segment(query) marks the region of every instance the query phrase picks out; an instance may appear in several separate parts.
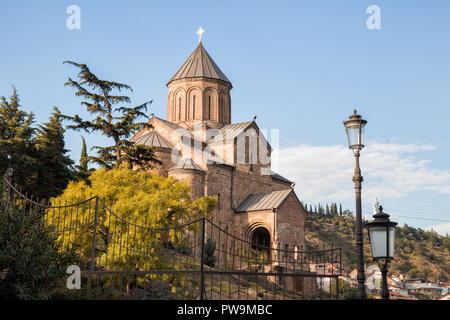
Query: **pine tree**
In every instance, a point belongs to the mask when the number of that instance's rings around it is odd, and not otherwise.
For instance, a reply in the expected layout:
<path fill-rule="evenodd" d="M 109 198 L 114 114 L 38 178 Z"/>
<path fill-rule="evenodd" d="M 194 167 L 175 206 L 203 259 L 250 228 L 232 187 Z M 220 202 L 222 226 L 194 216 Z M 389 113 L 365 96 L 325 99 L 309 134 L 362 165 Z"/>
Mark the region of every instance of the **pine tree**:
<path fill-rule="evenodd" d="M 339 211 L 339 215 L 342 216 L 343 215 L 342 204 L 340 203 Z"/>
<path fill-rule="evenodd" d="M 326 204 L 326 215 L 330 215 L 330 211 L 329 206 L 330 205 Z"/>
<path fill-rule="evenodd" d="M 83 98 L 85 100 L 81 104 L 85 106 L 88 112 L 96 116 L 96 118 L 90 121 L 85 121 L 81 119 L 79 115 L 69 116 L 64 116 L 65 119 L 71 120 L 74 124 L 67 127 L 76 130 L 83 130 L 87 132 L 98 132 L 113 140 L 113 145 L 105 147 L 95 146 L 91 149 L 97 150 L 98 156 L 87 156 L 88 161 L 99 164 L 99 165 L 108 169 L 119 166 L 121 162 L 126 162 L 130 168 L 137 167 L 144 169 L 150 167 L 155 163 L 159 163 L 154 156 L 152 147 L 141 145 L 136 145 L 128 140 L 130 136 L 146 125 L 148 128 L 150 124 L 143 122 L 137 122 L 137 119 L 143 117 L 148 119 L 144 112 L 152 101 L 146 102 L 140 105 L 133 107 L 124 107 L 123 104 L 132 102 L 128 96 L 120 95 L 115 95 L 113 91 L 132 90 L 131 86 L 124 84 L 100 79 L 90 71 L 87 65 L 69 61 L 63 62 L 80 68 L 78 75 L 80 82 L 74 81 L 69 77 L 65 85 L 76 89 L 75 95 Z M 116 107 L 117 103 L 123 106 Z"/>
<path fill-rule="evenodd" d="M 35 154 L 33 139 L 35 129 L 32 126 L 34 120 L 34 116 L 33 112 L 27 113 L 21 109 L 19 97 L 17 91 L 13 86 L 13 93 L 8 102 L 3 95 L 0 102 L 0 174 L 4 174 L 7 168 L 11 166 L 13 170 L 12 182 L 18 187 L 23 189 L 24 192 L 31 192 L 36 182 L 35 177 L 35 169 L 38 164 Z"/>
<path fill-rule="evenodd" d="M 73 177 L 73 161 L 66 155 L 68 151 L 65 147 L 64 136 L 65 131 L 61 123 L 61 112 L 54 106 L 54 111 L 48 122 L 40 125 L 36 131 L 36 145 L 37 157 L 39 161 L 37 182 L 39 187 L 34 190 L 34 195 L 42 199 L 46 199 L 59 195 L 66 187 L 68 183 Z"/>

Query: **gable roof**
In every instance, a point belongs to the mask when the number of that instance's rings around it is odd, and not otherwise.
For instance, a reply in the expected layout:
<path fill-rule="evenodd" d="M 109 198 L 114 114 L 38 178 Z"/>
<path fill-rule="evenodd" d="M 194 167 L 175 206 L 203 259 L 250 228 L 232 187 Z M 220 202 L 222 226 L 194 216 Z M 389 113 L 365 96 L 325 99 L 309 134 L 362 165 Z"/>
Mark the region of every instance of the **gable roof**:
<path fill-rule="evenodd" d="M 173 122 L 168 121 L 164 119 L 154 116 L 150 120 L 149 122 L 154 121 L 158 121 L 162 123 L 168 127 L 175 131 L 176 130 L 186 130 L 186 129 Z"/>
<path fill-rule="evenodd" d="M 139 144 L 147 146 L 151 146 L 165 148 L 169 148 L 173 149 L 173 145 L 166 139 L 154 130 L 151 130 L 146 133 L 145 133 L 133 142 L 136 144 Z"/>
<path fill-rule="evenodd" d="M 228 141 L 232 140 L 251 125 L 254 121 L 249 121 L 245 122 L 229 124 L 224 126 L 219 130 L 219 134 L 211 139 L 208 143 L 214 144 L 215 143 L 221 143 L 224 141 Z"/>
<path fill-rule="evenodd" d="M 200 77 L 221 80 L 230 84 L 231 84 L 230 80 L 228 79 L 216 64 L 206 51 L 200 42 L 194 51 L 168 83 L 179 79 Z"/>
<path fill-rule="evenodd" d="M 204 171 L 204 170 L 189 158 L 184 158 L 186 159 L 181 159 L 176 165 L 169 169 L 169 171 L 174 170 L 180 169 L 189 170 L 195 170 Z"/>
<path fill-rule="evenodd" d="M 287 190 L 276 191 L 258 194 L 252 194 L 247 197 L 235 210 L 237 212 L 255 211 L 264 210 L 269 210 L 279 208 L 283 202 L 289 195 L 292 191 L 292 189 L 285 189 Z"/>

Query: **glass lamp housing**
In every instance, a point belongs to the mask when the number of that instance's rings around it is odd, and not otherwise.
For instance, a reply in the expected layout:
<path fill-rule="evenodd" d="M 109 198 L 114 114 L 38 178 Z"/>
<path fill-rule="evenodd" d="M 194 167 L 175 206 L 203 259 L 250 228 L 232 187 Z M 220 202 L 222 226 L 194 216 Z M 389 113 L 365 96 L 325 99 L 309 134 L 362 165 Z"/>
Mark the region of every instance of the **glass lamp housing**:
<path fill-rule="evenodd" d="M 393 259 L 394 255 L 395 227 L 385 227 L 382 226 L 378 227 L 374 227 L 369 229 L 372 252 L 373 259 L 386 259 L 387 256 L 389 259 Z"/>
<path fill-rule="evenodd" d="M 348 144 L 350 149 L 356 149 L 361 150 L 364 146 L 364 131 L 367 121 L 362 119 L 362 117 L 356 113 L 355 109 L 354 112 L 349 118 L 350 119 L 344 122 L 346 130 L 348 140 Z"/>
<path fill-rule="evenodd" d="M 389 215 L 383 212 L 382 206 L 379 207 L 379 212 L 373 215 L 374 220 L 366 225 L 369 235 L 370 243 L 371 241 L 372 256 L 374 260 L 384 260 L 388 261 L 394 258 L 395 238 L 395 226 L 398 224 L 389 220 Z"/>

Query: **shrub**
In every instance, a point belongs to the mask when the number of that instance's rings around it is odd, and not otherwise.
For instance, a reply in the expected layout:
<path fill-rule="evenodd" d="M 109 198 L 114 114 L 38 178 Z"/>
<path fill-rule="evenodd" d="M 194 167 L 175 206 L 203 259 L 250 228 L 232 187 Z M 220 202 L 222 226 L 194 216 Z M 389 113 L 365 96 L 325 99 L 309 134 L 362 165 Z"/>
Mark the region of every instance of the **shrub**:
<path fill-rule="evenodd" d="M 41 213 L 34 211 L 24 211 L 5 207 L 0 204 L 0 299 L 50 299 L 64 288 L 67 266 L 75 262 L 75 256 L 73 252 L 69 251 L 62 252 L 50 228 L 41 224 Z M 59 282 L 62 286 L 56 286 Z"/>
<path fill-rule="evenodd" d="M 205 252 L 204 260 L 204 264 L 211 267 L 214 267 L 216 263 L 216 258 L 214 255 L 215 248 L 216 244 L 216 242 L 210 238 L 208 238 L 204 248 Z"/>

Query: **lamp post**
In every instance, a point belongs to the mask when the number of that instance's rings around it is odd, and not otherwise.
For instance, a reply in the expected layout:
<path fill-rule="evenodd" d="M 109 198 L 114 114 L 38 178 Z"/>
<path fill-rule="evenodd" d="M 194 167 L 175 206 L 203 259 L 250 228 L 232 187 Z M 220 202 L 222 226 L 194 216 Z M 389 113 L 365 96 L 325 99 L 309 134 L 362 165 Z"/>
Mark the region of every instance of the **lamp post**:
<path fill-rule="evenodd" d="M 13 169 L 10 165 L 6 170 L 6 174 L 8 177 L 9 182 L 12 186 L 12 181 Z M 9 187 L 8 192 L 9 199 L 11 202 L 12 203 L 13 201 L 14 193 L 11 187 Z"/>
<path fill-rule="evenodd" d="M 9 180 L 11 181 L 12 179 L 13 169 L 12 167 L 8 167 L 6 170 L 6 174 L 7 174 Z"/>
<path fill-rule="evenodd" d="M 354 171 L 353 181 L 355 186 L 356 214 L 356 245 L 358 261 L 357 262 L 357 275 L 358 287 L 357 298 L 363 299 L 367 298 L 365 284 L 364 261 L 364 255 L 363 250 L 364 246 L 363 239 L 362 216 L 361 209 L 361 192 L 363 179 L 359 164 L 360 151 L 364 148 L 363 140 L 364 142 L 364 129 L 367 121 L 362 119 L 355 109 L 352 115 L 344 123 L 348 140 L 349 149 L 353 151 L 356 163 Z"/>
<path fill-rule="evenodd" d="M 393 259 L 394 253 L 395 229 L 396 223 L 389 220 L 390 215 L 383 212 L 383 207 L 379 206 L 379 212 L 373 215 L 374 221 L 367 223 L 366 227 L 367 227 L 371 244 L 373 258 L 378 264 L 382 273 L 382 290 L 381 295 L 382 299 L 389 299 L 389 293 L 387 281 L 387 275 L 388 263 Z"/>

